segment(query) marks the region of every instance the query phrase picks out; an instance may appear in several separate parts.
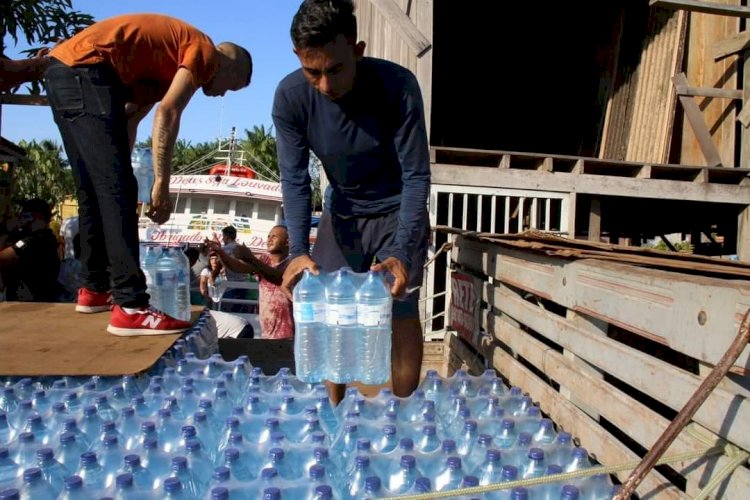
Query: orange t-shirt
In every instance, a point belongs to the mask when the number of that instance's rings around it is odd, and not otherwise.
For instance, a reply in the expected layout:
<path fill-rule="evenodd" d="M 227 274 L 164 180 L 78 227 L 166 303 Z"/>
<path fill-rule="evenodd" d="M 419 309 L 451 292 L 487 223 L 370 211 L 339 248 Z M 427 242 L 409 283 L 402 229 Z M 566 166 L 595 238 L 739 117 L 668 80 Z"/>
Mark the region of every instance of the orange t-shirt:
<path fill-rule="evenodd" d="M 78 66 L 105 63 L 113 67 L 123 83 L 133 91 L 132 99 L 139 104 L 152 104 L 162 99 L 179 67 L 183 67 L 191 71 L 196 88 L 202 86 L 212 78 L 218 66 L 218 53 L 209 37 L 192 26 L 180 20 L 167 16 L 155 14 L 133 14 L 113 17 L 93 24 L 51 50 L 49 55 L 69 66 Z"/>

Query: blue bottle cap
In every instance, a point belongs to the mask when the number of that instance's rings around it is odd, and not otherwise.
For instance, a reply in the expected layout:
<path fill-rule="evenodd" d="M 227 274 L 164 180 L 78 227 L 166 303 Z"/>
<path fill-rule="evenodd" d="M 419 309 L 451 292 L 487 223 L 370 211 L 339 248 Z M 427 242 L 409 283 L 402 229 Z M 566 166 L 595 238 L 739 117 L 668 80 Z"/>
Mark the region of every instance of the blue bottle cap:
<path fill-rule="evenodd" d="M 432 488 L 430 479 L 423 476 L 416 479 L 414 484 L 414 488 L 415 492 L 420 493 L 429 493 Z"/>
<path fill-rule="evenodd" d="M 511 500 L 528 500 L 529 496 L 528 491 L 526 488 L 522 487 L 516 487 L 511 490 Z"/>
<path fill-rule="evenodd" d="M 369 476 L 365 478 L 365 491 L 371 493 L 375 493 L 380 492 L 382 484 L 380 478 L 377 476 Z"/>
<path fill-rule="evenodd" d="M 164 488 L 165 492 L 170 493 L 179 493 L 182 489 L 182 485 L 178 477 L 169 477 L 164 480 Z"/>
<path fill-rule="evenodd" d="M 518 470 L 516 466 L 510 465 L 503 465 L 501 471 L 501 477 L 503 482 L 507 482 L 516 480 L 518 476 Z"/>
<path fill-rule="evenodd" d="M 83 482 L 81 477 L 77 475 L 73 475 L 68 477 L 64 480 L 64 487 L 66 491 L 73 491 L 79 489 L 83 487 Z"/>
<path fill-rule="evenodd" d="M 141 461 L 140 460 L 140 456 L 135 454 L 129 454 L 124 457 L 124 461 L 127 466 L 132 467 L 136 467 L 140 466 Z"/>
<path fill-rule="evenodd" d="M 230 479 L 231 473 L 229 468 L 225 466 L 220 466 L 215 468 L 212 476 L 214 480 L 221 481 L 227 481 Z"/>
<path fill-rule="evenodd" d="M 41 469 L 37 467 L 32 467 L 34 468 L 29 468 L 24 470 L 23 475 L 23 479 L 24 483 L 28 483 L 36 481 L 42 479 L 42 473 Z"/>
<path fill-rule="evenodd" d="M 133 475 L 130 473 L 123 473 L 116 476 L 116 486 L 121 489 L 126 488 L 131 488 L 133 485 Z"/>

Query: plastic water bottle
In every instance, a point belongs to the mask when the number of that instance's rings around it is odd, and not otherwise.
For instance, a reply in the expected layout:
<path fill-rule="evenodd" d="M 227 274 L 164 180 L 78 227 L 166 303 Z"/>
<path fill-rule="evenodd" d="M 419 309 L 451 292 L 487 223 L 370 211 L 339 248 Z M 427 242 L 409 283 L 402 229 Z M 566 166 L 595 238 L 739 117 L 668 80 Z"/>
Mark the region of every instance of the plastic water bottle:
<path fill-rule="evenodd" d="M 156 486 L 155 480 L 152 473 L 142 465 L 140 457 L 134 454 L 129 454 L 124 457 L 124 465 L 123 472 L 129 473 L 132 476 L 135 487 L 146 491 L 153 490 Z"/>
<path fill-rule="evenodd" d="M 547 466 L 543 450 L 539 448 L 530 448 L 528 452 L 527 458 L 521 466 L 521 475 L 522 479 L 534 478 L 543 476 L 545 474 Z"/>
<path fill-rule="evenodd" d="M 156 263 L 160 256 L 161 252 L 161 247 L 154 245 L 147 245 L 145 251 L 142 255 L 141 268 L 145 276 L 146 281 L 147 291 L 150 297 L 150 306 L 161 311 L 162 305 L 160 289 L 156 285 Z"/>
<path fill-rule="evenodd" d="M 0 491 L 13 486 L 17 483 L 18 476 L 21 470 L 19 466 L 15 462 L 10 459 L 8 448 L 0 448 Z"/>
<path fill-rule="evenodd" d="M 401 494 L 407 493 L 412 487 L 418 476 L 415 457 L 411 455 L 402 455 L 400 459 L 399 469 L 393 473 L 388 477 L 388 488 L 392 493 Z"/>
<path fill-rule="evenodd" d="M 70 471 L 54 458 L 54 451 L 50 448 L 42 448 L 37 451 L 37 456 L 38 466 L 42 472 L 44 479 L 48 482 L 58 496 L 62 492 L 64 485 L 64 480 L 70 475 Z"/>
<path fill-rule="evenodd" d="M 306 382 L 317 382 L 323 380 L 328 372 L 327 360 L 328 362 L 326 320 L 326 304 L 325 289 L 318 276 L 305 269 L 302 278 L 293 290 L 293 308 L 295 324 L 294 354 L 295 358 L 296 374 L 299 379 Z"/>
<path fill-rule="evenodd" d="M 185 321 L 189 321 L 191 316 L 190 287 L 190 264 L 187 255 L 179 248 L 173 248 L 173 254 L 178 265 L 176 296 L 178 319 Z"/>
<path fill-rule="evenodd" d="M 356 353 L 361 352 L 361 332 L 358 327 L 357 320 L 356 290 L 348 269 L 342 268 L 336 272 L 333 279 L 329 284 L 326 290 L 326 320 L 329 336 L 329 380 L 336 383 L 347 383 L 354 380 L 356 373 Z"/>
<path fill-rule="evenodd" d="M 54 489 L 44 478 L 41 469 L 37 467 L 33 467 L 25 470 L 23 474 L 23 487 L 21 491 L 21 499 L 28 500 L 57 500 L 58 494 Z"/>
<path fill-rule="evenodd" d="M 364 282 L 359 288 L 357 294 L 357 322 L 363 333 L 360 358 L 357 374 L 357 379 L 367 384 L 380 384 L 388 381 L 391 374 L 391 337 L 392 301 L 390 291 L 386 285 L 380 273 L 370 270 Z"/>
<path fill-rule="evenodd" d="M 91 491 L 84 484 L 80 476 L 73 475 L 66 478 L 64 484 L 64 488 L 59 498 L 61 500 L 88 500 L 93 496 Z"/>
<path fill-rule="evenodd" d="M 435 476 L 434 485 L 435 491 L 453 490 L 459 488 L 465 475 L 464 471 L 463 471 L 461 458 L 457 456 L 451 456 L 446 459 L 444 466 L 440 472 Z"/>
<path fill-rule="evenodd" d="M 161 300 L 160 309 L 165 313 L 176 318 L 179 312 L 177 308 L 177 299 L 178 263 L 174 256 L 174 249 L 167 247 L 162 252 L 156 262 L 154 267 L 155 271 L 155 287 L 158 291 Z"/>
<path fill-rule="evenodd" d="M 0 446 L 6 446 L 10 443 L 14 436 L 14 433 L 8 422 L 7 414 L 3 411 L 0 411 Z"/>

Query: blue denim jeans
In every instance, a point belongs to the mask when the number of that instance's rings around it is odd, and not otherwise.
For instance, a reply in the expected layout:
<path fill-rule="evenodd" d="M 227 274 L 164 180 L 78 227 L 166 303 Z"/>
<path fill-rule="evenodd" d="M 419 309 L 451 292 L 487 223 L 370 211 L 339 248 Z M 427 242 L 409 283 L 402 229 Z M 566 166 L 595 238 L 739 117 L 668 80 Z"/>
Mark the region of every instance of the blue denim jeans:
<path fill-rule="evenodd" d="M 109 65 L 101 64 L 78 67 L 69 67 L 54 59 L 45 72 L 47 94 L 55 121 L 59 128 L 77 187 L 83 287 L 98 291 L 112 290 L 114 303 L 127 307 L 140 307 L 148 304 L 145 279 L 139 264 L 139 252 L 137 206 L 137 185 L 131 164 L 125 107 L 127 90 L 114 70 Z"/>

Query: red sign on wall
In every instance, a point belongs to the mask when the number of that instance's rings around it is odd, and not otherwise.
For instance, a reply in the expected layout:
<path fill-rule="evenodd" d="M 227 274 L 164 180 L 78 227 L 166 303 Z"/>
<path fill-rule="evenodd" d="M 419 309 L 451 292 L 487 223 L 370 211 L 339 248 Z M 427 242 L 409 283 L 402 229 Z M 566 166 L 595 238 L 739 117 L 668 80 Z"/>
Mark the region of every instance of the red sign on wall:
<path fill-rule="evenodd" d="M 462 337 L 470 342 L 474 342 L 479 333 L 479 310 L 480 306 L 479 283 L 477 279 L 470 275 L 455 270 L 451 275 L 451 301 L 449 310 L 451 327 Z"/>

